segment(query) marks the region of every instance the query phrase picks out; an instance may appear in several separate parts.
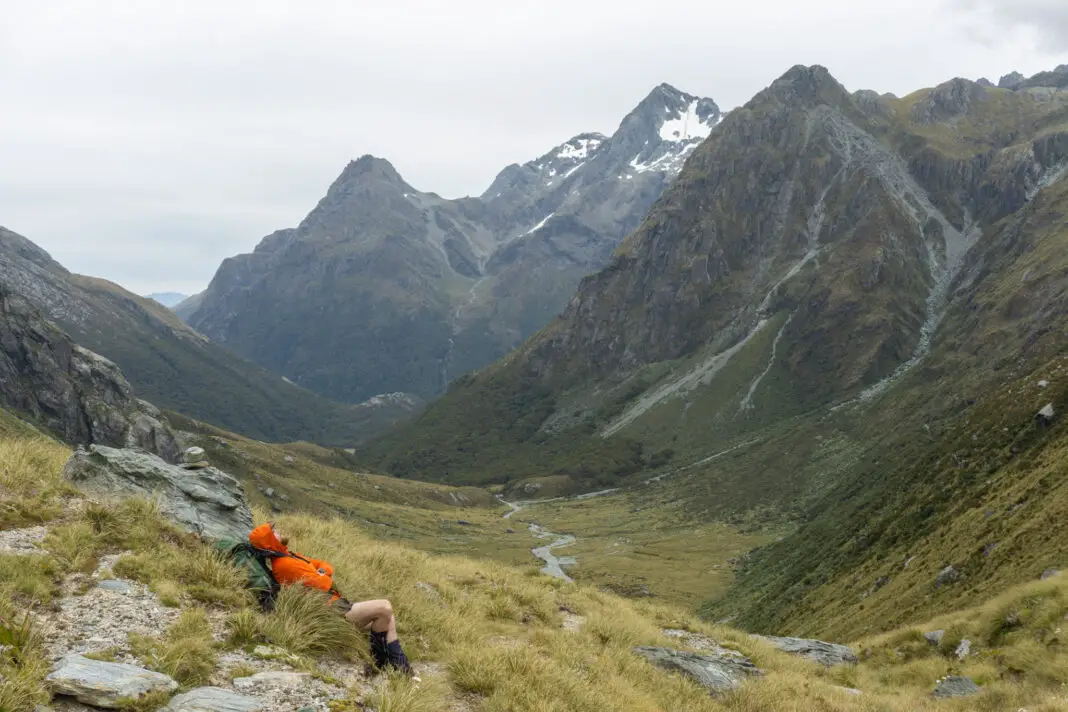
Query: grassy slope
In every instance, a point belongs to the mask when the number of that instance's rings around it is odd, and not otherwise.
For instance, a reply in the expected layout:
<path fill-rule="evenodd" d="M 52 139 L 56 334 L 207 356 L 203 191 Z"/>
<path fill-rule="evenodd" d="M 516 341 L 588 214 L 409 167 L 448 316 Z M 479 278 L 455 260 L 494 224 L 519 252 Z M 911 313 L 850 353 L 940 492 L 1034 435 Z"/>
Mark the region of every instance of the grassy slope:
<path fill-rule="evenodd" d="M 335 702 L 337 709 L 421 712 L 443 709 L 458 700 L 485 712 L 712 710 L 876 711 L 971 710 L 981 712 L 1021 708 L 1043 712 L 1063 709 L 1063 683 L 1068 682 L 1068 656 L 1060 646 L 1046 644 L 1056 636 L 1053 627 L 1068 610 L 1068 581 L 1059 578 L 1017 590 L 988 605 L 932 622 L 948 631 L 942 651 L 919 642 L 918 629 L 904 629 L 882 638 L 862 641 L 862 664 L 831 671 L 781 654 L 735 630 L 702 623 L 679 611 L 655 604 L 629 602 L 591 589 L 464 558 L 429 556 L 398 545 L 375 542 L 352 523 L 300 515 L 279 518 L 302 550 L 320 555 L 336 564 L 340 588 L 353 598 L 390 596 L 399 612 L 401 636 L 414 660 L 438 662 L 440 668 L 417 687 L 393 679 L 365 701 Z M 26 567 L 27 559 L 0 554 L 0 616 L 15 630 L 14 645 L 0 656 L 0 707 L 11 712 L 31 712 L 48 698 L 41 681 L 49 668 L 37 629 L 20 624 L 56 595 L 58 582 L 70 572 L 90 570 L 103 553 L 130 550 L 114 565 L 115 574 L 148 582 L 166 604 L 185 609 L 175 625 L 161 638 L 130 637 L 130 648 L 150 666 L 175 676 L 187 689 L 207 680 L 223 650 L 268 642 L 288 649 L 305 669 L 313 669 L 317 659 L 335 656 L 366 659 L 365 644 L 313 598 L 288 590 L 275 613 L 265 617 L 252 608 L 238 584 L 240 576 L 196 542 L 159 521 L 148 506 L 134 501 L 115 507 L 86 506 L 67 509 L 62 521 L 52 522 L 45 554 Z M 630 651 L 635 644 L 680 646 L 661 632 L 668 627 L 703 633 L 752 657 L 768 674 L 719 699 L 688 682 L 651 667 Z M 53 490 L 62 498 L 78 498 L 60 483 L 57 472 L 68 451 L 47 440 L 2 441 L 4 502 Z M 972 675 L 985 686 L 981 696 L 961 702 L 936 702 L 927 697 L 937 678 L 956 672 Z M 962 664 L 945 654 L 947 645 L 966 634 L 980 647 L 980 655 Z M 227 613 L 230 640 L 215 644 L 205 614 L 208 609 Z M 586 619 L 578 632 L 563 628 L 563 607 Z M 862 687 L 861 698 L 843 693 L 840 685 Z"/>

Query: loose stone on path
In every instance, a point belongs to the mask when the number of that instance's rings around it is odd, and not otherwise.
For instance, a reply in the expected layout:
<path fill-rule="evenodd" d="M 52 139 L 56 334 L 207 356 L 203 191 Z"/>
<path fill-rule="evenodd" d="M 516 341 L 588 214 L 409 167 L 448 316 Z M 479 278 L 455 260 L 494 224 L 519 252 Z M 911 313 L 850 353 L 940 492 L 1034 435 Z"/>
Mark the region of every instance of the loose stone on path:
<path fill-rule="evenodd" d="M 173 692 L 179 685 L 169 676 L 131 665 L 91 660 L 78 655 L 71 655 L 60 660 L 46 680 L 52 692 L 71 696 L 83 703 L 103 708 L 116 708 L 123 704 L 157 692 Z"/>

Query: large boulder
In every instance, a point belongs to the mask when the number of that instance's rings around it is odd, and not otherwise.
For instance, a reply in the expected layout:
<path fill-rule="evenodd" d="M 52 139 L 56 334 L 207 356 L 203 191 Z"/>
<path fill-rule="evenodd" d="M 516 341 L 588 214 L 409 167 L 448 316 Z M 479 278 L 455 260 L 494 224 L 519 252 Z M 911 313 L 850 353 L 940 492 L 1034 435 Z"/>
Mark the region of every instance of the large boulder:
<path fill-rule="evenodd" d="M 764 674 L 749 659 L 737 652 L 718 646 L 701 654 L 658 647 L 635 647 L 634 651 L 656 666 L 669 671 L 680 673 L 715 693 L 728 691 L 740 686 L 749 676 L 758 676 Z"/>
<path fill-rule="evenodd" d="M 46 680 L 49 687 L 55 694 L 71 696 L 85 704 L 102 708 L 121 708 L 152 693 L 175 691 L 179 685 L 169 676 L 130 665 L 92 660 L 78 655 L 71 655 L 60 660 Z"/>
<path fill-rule="evenodd" d="M 54 325 L 24 299 L 12 292 L 6 284 L 0 284 L 0 405 L 19 412 L 73 445 L 100 444 L 118 447 L 137 447 L 153 452 L 172 462 L 178 457 L 179 449 L 174 433 L 162 420 L 159 411 L 149 404 L 136 398 L 130 385 L 114 363 L 73 343 L 68 335 Z"/>
<path fill-rule="evenodd" d="M 758 636 L 752 637 L 765 641 L 782 651 L 811 660 L 827 667 L 831 667 L 846 664 L 854 664 L 858 662 L 857 656 L 853 650 L 846 646 L 817 640 L 786 637 Z"/>
<path fill-rule="evenodd" d="M 252 528 L 253 519 L 241 485 L 234 477 L 212 467 L 190 470 L 174 466 L 151 454 L 141 451 L 92 445 L 88 450 L 80 449 L 73 454 L 64 469 L 64 477 L 88 494 L 108 498 L 146 497 L 157 500 L 162 514 L 188 531 L 209 538 L 244 538 Z"/>

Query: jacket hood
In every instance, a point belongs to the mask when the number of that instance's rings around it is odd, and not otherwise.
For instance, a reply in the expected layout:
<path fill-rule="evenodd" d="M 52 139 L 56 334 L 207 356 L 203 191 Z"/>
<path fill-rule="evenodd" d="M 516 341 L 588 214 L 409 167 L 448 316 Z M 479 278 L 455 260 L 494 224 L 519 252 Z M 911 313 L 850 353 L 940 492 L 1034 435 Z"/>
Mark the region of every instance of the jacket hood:
<path fill-rule="evenodd" d="M 269 522 L 253 529 L 249 536 L 249 541 L 251 545 L 258 548 L 272 551 L 283 554 L 289 554 L 288 549 L 283 545 L 274 532 Z"/>

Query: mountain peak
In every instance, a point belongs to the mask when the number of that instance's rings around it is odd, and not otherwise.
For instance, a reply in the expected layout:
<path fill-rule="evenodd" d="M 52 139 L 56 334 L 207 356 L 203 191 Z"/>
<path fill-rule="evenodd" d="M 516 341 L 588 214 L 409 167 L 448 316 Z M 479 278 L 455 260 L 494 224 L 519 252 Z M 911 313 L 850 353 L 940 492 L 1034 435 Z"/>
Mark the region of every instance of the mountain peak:
<path fill-rule="evenodd" d="M 369 154 L 365 154 L 356 160 L 350 161 L 335 183 L 345 183 L 355 180 L 372 178 L 385 182 L 405 186 L 405 182 L 399 173 L 389 161 Z"/>
<path fill-rule="evenodd" d="M 852 102 L 849 93 L 833 76 L 826 67 L 819 65 L 795 65 L 757 96 L 755 102 L 771 96 L 786 104 L 812 105 L 827 104 L 839 106 Z"/>

